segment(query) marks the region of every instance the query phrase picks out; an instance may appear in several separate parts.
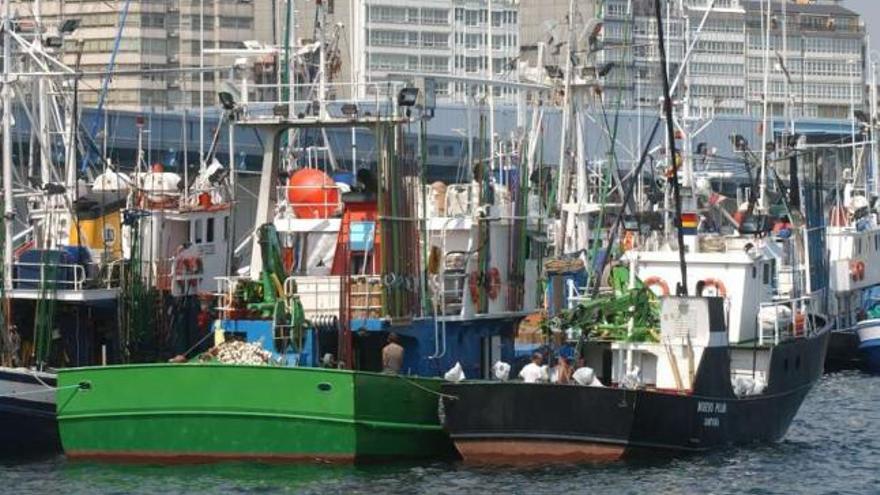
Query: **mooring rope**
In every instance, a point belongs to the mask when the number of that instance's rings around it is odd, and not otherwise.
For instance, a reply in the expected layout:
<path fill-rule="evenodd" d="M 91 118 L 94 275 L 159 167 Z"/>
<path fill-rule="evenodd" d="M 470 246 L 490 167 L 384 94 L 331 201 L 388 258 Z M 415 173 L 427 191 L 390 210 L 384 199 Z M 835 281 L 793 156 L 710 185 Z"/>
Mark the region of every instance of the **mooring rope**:
<path fill-rule="evenodd" d="M 56 388 L 52 386 L 43 381 L 37 374 L 36 370 L 32 370 L 32 374 L 31 375 L 35 380 L 46 388 L 49 389 L 54 389 Z"/>
<path fill-rule="evenodd" d="M 40 394 L 44 394 L 50 392 L 47 390 L 35 390 L 37 391 L 15 392 L 4 394 L 0 394 L 0 398 L 18 397 L 23 396 Z M 54 388 L 50 387 L 50 390 L 58 391 L 75 388 L 83 388 L 82 384 L 77 384 L 73 385 L 69 385 L 67 386 Z"/>
<path fill-rule="evenodd" d="M 417 383 L 409 379 L 402 375 L 395 375 L 406 382 L 411 385 L 419 389 L 442 398 L 454 400 L 458 400 L 460 398 L 457 396 L 446 394 L 432 390 Z"/>

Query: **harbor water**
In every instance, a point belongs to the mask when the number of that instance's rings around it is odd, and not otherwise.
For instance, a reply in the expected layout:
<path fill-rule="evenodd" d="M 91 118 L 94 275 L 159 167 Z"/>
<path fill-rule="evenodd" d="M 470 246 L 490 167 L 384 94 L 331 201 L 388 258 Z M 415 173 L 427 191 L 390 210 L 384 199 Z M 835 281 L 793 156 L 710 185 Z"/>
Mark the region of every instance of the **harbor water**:
<path fill-rule="evenodd" d="M 107 465 L 66 461 L 63 457 L 4 463 L 0 469 L 1 493 L 18 494 L 189 494 L 193 493 L 256 494 L 291 493 L 321 494 L 334 493 L 393 494 L 427 493 L 446 494 L 483 493 L 652 493 L 711 494 L 734 493 L 769 494 L 880 494 L 880 380 L 858 373 L 848 372 L 826 375 L 808 397 L 784 441 L 778 444 L 735 447 L 700 456 L 658 457 L 604 465 L 540 467 L 536 468 L 473 468 L 453 463 L 394 464 L 366 466 L 312 465 L 274 465 L 233 463 L 181 466 Z"/>

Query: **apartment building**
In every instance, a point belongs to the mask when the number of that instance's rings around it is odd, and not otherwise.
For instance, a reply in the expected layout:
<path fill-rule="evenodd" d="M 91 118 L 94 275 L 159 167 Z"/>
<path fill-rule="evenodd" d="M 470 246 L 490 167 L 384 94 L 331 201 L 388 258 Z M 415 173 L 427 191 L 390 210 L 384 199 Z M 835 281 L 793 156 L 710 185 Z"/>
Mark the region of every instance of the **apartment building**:
<path fill-rule="evenodd" d="M 852 107 L 863 105 L 862 86 L 864 79 L 866 37 L 864 25 L 858 15 L 835 2 L 817 3 L 800 0 L 784 3 L 773 1 L 769 14 L 770 50 L 765 54 L 768 18 L 767 2 L 755 0 L 715 0 L 713 10 L 706 16 L 710 0 L 684 0 L 679 4 L 669 3 L 668 12 L 663 12 L 670 76 L 673 80 L 681 74 L 675 97 L 688 97 L 693 110 L 721 114 L 762 116 L 765 64 L 769 67 L 768 90 L 770 111 L 780 117 L 787 107 L 793 117 L 848 118 Z M 608 0 L 600 14 L 604 21 L 602 61 L 615 63 L 615 67 L 604 80 L 607 98 L 618 99 L 624 108 L 658 107 L 662 88 L 658 73 L 657 28 L 652 0 Z M 687 66 L 681 69 L 686 47 L 693 44 L 694 48 Z"/>
<path fill-rule="evenodd" d="M 489 60 L 487 47 L 491 30 L 492 64 L 496 79 L 515 79 L 515 63 L 520 53 L 518 1 L 514 0 L 353 0 L 324 3 L 324 12 L 319 14 L 317 2 L 297 0 L 293 27 L 297 40 L 313 41 L 322 18 L 325 14 L 325 36 L 328 30 L 338 37 L 336 48 L 341 64 L 335 79 L 344 82 L 370 83 L 386 80 L 391 74 L 410 72 L 481 78 L 489 77 Z M 465 97 L 467 85 L 439 81 L 437 97 L 462 101 Z M 497 94 L 504 96 L 508 92 L 498 89 Z M 284 26 L 274 31 L 284 33 Z M 491 28 L 489 9 L 491 3 Z"/>
<path fill-rule="evenodd" d="M 107 108 L 156 111 L 197 106 L 200 100 L 200 78 L 196 73 L 179 72 L 131 73 L 140 70 L 170 70 L 190 67 L 232 65 L 233 59 L 217 55 L 202 56 L 202 49 L 225 48 L 240 48 L 243 41 L 254 38 L 254 5 L 248 0 L 151 0 L 131 1 L 124 17 L 125 0 L 105 1 L 97 0 L 71 1 L 43 0 L 40 14 L 33 11 L 36 2 L 14 1 L 13 8 L 20 19 L 32 19 L 38 14 L 46 28 L 55 28 L 66 20 L 79 20 L 79 26 L 66 40 L 63 49 L 63 61 L 88 73 L 102 73 L 106 71 L 112 54 L 116 48 L 115 70 L 120 73 L 113 76 L 106 102 Z M 80 84 L 80 103 L 86 106 L 94 106 L 99 98 L 102 76 L 85 76 Z M 215 78 L 227 77 L 225 73 L 208 73 L 204 75 L 205 100 L 207 105 L 216 105 L 216 98 L 209 96 L 216 93 Z M 123 29 L 117 50 L 115 41 L 121 25 Z"/>

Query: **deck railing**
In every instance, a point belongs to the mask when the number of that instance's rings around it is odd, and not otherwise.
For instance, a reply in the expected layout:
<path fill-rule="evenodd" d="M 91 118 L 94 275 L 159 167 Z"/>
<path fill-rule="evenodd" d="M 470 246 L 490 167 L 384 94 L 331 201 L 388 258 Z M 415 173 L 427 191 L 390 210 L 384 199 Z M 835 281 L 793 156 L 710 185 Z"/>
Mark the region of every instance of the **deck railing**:
<path fill-rule="evenodd" d="M 114 276 L 114 267 L 116 263 L 101 265 L 93 263 L 84 264 L 27 262 L 14 262 L 13 267 L 13 275 L 12 280 L 13 288 L 20 289 L 42 289 L 44 284 L 51 284 L 52 288 L 56 290 L 81 291 L 91 289 L 113 289 L 119 287 L 118 270 Z M 91 272 L 95 276 L 88 276 Z"/>
<path fill-rule="evenodd" d="M 775 345 L 786 340 L 807 336 L 813 333 L 813 321 L 809 311 L 812 299 L 808 296 L 761 303 L 756 317 L 758 329 L 758 345 Z M 765 308 L 772 308 L 774 319 L 772 325 L 766 328 L 764 324 L 763 317 L 767 315 Z M 790 315 L 790 320 L 784 317 Z"/>

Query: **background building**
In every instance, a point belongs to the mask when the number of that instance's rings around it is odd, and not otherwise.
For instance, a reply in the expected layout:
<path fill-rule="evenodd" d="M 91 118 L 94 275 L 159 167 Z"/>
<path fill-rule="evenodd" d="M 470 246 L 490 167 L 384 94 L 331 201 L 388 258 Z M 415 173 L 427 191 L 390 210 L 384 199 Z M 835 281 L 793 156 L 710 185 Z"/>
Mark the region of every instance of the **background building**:
<path fill-rule="evenodd" d="M 246 0 L 192 0 L 156 1 L 130 1 L 116 60 L 116 71 L 121 72 L 113 76 L 106 102 L 109 108 L 156 111 L 199 106 L 199 76 L 195 74 L 175 73 L 130 74 L 134 71 L 148 69 L 170 69 L 199 66 L 203 38 L 205 49 L 241 47 L 243 41 L 254 38 L 255 13 L 253 4 Z M 108 66 L 122 19 L 121 12 L 125 1 L 108 2 L 100 0 L 72 1 L 45 0 L 41 2 L 43 25 L 56 29 L 64 20 L 77 19 L 80 25 L 66 40 L 63 49 L 63 62 L 84 72 L 105 73 Z M 102 76 L 85 76 L 81 82 L 80 103 L 86 106 L 95 106 L 98 100 Z M 13 7 L 21 19 L 33 19 L 35 2 L 15 1 Z M 214 80 L 217 74 L 207 73 L 205 77 L 206 104 L 216 104 Z M 230 65 L 232 61 L 227 57 L 209 55 L 204 58 L 205 66 Z"/>
<path fill-rule="evenodd" d="M 413 72 L 484 78 L 489 77 L 487 47 L 489 28 L 488 0 L 354 0 L 324 3 L 324 13 L 319 12 L 317 2 L 295 1 L 294 30 L 296 39 L 305 43 L 317 40 L 322 17 L 326 13 L 324 35 L 328 37 L 328 48 L 332 40 L 339 57 L 339 69 L 334 75 L 334 81 L 367 83 L 385 80 L 390 73 Z M 495 78 L 515 80 L 515 72 L 512 68 L 519 55 L 519 15 L 517 2 L 513 0 L 492 0 L 492 57 Z M 440 82 L 438 86 L 439 96 L 459 100 L 464 99 L 465 85 Z M 257 29 L 264 41 L 270 42 L 271 21 L 263 19 Z M 278 1 L 276 20 L 284 19 L 286 5 Z M 285 31 L 283 20 L 273 31 L 282 39 Z"/>
<path fill-rule="evenodd" d="M 858 108 L 863 105 L 862 85 L 864 80 L 866 38 L 864 25 L 857 14 L 834 3 L 774 2 L 770 13 L 769 92 L 770 109 L 774 115 L 782 116 L 787 102 L 792 117 L 849 118 L 851 106 Z M 698 38 L 688 67 L 676 92 L 677 99 L 689 96 L 693 110 L 714 114 L 744 114 L 759 118 L 763 112 L 763 99 L 767 13 L 765 1 L 717 0 Z M 652 0 L 608 0 L 599 15 L 603 18 L 605 48 L 601 53 L 601 60 L 617 64 L 604 80 L 608 100 L 619 98 L 624 108 L 645 107 L 658 109 L 661 87 L 658 70 L 657 31 Z M 671 3 L 665 28 L 670 77 L 674 79 L 679 72 L 687 46 L 691 43 L 710 3 L 706 0 L 683 0 L 679 9 Z"/>

